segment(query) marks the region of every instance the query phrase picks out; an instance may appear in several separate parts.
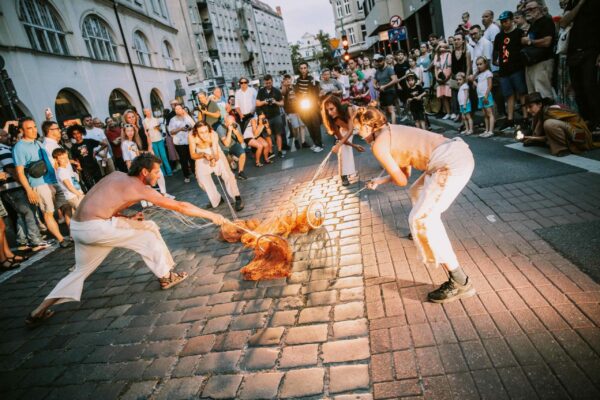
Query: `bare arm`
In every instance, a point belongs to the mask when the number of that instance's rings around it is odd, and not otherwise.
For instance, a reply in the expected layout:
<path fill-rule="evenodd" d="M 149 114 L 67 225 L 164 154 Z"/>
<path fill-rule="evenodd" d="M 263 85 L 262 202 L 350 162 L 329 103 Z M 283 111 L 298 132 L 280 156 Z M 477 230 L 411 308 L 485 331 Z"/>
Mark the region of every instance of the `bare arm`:
<path fill-rule="evenodd" d="M 563 16 L 560 21 L 560 27 L 565 28 L 571 24 L 574 20 L 579 12 L 582 6 L 586 1 L 587 0 L 580 0 L 576 6 L 571 10 L 564 15 Z"/>
<path fill-rule="evenodd" d="M 188 216 L 202 218 L 210 220 L 217 225 L 222 225 L 226 220 L 223 216 L 200 208 L 188 202 L 177 201 L 163 196 L 156 191 L 144 185 L 143 192 L 144 199 L 160 207 L 178 212 Z"/>
<path fill-rule="evenodd" d="M 62 182 L 69 191 L 76 195 L 82 195 L 83 193 L 75 188 L 72 183 L 70 179 L 64 179 Z M 128 167 L 129 169 L 129 165 L 128 164 Z M 131 162 L 128 163 L 130 164 Z"/>
<path fill-rule="evenodd" d="M 392 182 L 399 186 L 406 186 L 408 182 L 408 178 L 392 157 L 388 150 L 383 150 L 376 144 L 373 148 L 373 152 L 375 156 L 382 166 L 388 173 Z"/>
<path fill-rule="evenodd" d="M 19 182 L 27 193 L 28 200 L 33 204 L 39 204 L 39 198 L 36 192 L 34 192 L 28 181 L 24 171 L 24 166 L 16 166 L 17 177 Z"/>

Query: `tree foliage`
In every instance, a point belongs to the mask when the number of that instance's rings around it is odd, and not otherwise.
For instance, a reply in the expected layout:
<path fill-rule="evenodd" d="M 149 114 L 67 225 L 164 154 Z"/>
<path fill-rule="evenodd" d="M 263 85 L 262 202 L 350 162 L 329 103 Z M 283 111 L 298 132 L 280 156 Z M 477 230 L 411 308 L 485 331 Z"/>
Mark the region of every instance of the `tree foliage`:
<path fill-rule="evenodd" d="M 291 45 L 290 45 L 292 64 L 294 72 L 294 73 L 298 73 L 298 69 L 300 62 L 304 61 L 304 60 L 299 51 L 299 45 L 297 44 L 293 44 Z"/>
<path fill-rule="evenodd" d="M 319 41 L 323 50 L 317 57 L 317 59 L 319 62 L 321 69 L 326 68 L 330 68 L 337 64 L 337 62 L 333 56 L 333 50 L 330 43 L 330 35 L 320 30 L 316 35 L 316 37 Z"/>

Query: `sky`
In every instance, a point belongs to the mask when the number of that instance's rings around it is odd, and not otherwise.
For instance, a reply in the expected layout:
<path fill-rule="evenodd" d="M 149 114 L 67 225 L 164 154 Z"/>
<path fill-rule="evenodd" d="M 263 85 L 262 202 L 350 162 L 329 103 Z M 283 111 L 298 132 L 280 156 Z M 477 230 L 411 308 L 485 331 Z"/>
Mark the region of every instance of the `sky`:
<path fill-rule="evenodd" d="M 305 32 L 316 34 L 320 29 L 332 36 L 335 30 L 333 11 L 329 0 L 261 0 L 270 5 L 274 10 L 276 6 L 281 6 L 288 41 L 294 43 L 298 41 Z"/>

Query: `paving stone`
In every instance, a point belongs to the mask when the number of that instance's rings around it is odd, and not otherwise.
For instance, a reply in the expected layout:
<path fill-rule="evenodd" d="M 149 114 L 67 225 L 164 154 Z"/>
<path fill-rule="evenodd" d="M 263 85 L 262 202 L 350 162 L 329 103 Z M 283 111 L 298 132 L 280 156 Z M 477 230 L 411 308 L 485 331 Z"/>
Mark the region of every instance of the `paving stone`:
<path fill-rule="evenodd" d="M 279 353 L 279 350 L 276 348 L 252 348 L 247 350 L 244 359 L 243 366 L 245 370 L 268 369 L 274 367 Z"/>
<path fill-rule="evenodd" d="M 372 400 L 374 395 L 361 393 L 362 394 L 353 394 L 339 395 L 334 397 L 334 400 Z"/>
<path fill-rule="evenodd" d="M 178 361 L 171 374 L 172 377 L 182 377 L 191 376 L 195 375 L 195 371 L 197 366 L 202 360 L 202 355 L 197 355 L 195 356 L 181 357 Z"/>
<path fill-rule="evenodd" d="M 224 316 L 220 317 L 213 318 L 208 320 L 205 325 L 203 331 L 204 334 L 208 334 L 226 331 L 233 317 L 230 316 Z"/>
<path fill-rule="evenodd" d="M 246 303 L 246 302 L 242 301 L 238 301 L 240 302 L 235 302 L 218 304 L 213 306 L 209 314 L 210 317 L 214 317 L 230 315 L 234 315 L 241 314 Z"/>
<path fill-rule="evenodd" d="M 128 400 L 133 400 L 146 399 L 150 397 L 154 390 L 157 384 L 157 381 L 151 380 L 152 381 L 133 382 L 126 392 L 119 399 Z"/>
<path fill-rule="evenodd" d="M 333 325 L 333 338 L 337 340 L 337 339 L 341 339 L 353 337 L 365 336 L 369 334 L 367 319 L 358 319 L 347 321 L 335 322 Z"/>
<path fill-rule="evenodd" d="M 258 373 L 245 375 L 243 387 L 239 397 L 242 399 L 276 399 L 279 386 L 284 374 L 280 372 L 266 372 L 264 373 Z"/>
<path fill-rule="evenodd" d="M 285 375 L 284 380 L 279 395 L 282 398 L 287 398 L 308 396 L 321 394 L 323 392 L 324 382 L 324 376 L 325 372 L 323 368 L 311 368 L 309 369 L 301 369 L 288 371 Z"/>
<path fill-rule="evenodd" d="M 331 342 L 323 343 L 323 363 L 329 363 L 342 362 L 362 360 L 370 357 L 369 342 L 367 338 L 359 338 L 361 339 L 342 340 Z"/>
<path fill-rule="evenodd" d="M 334 320 L 337 321 L 350 320 L 364 317 L 364 302 L 352 302 L 350 303 L 335 305 L 334 310 Z"/>
<path fill-rule="evenodd" d="M 282 356 L 279 362 L 279 366 L 282 368 L 291 368 L 295 367 L 316 365 L 318 361 L 318 344 L 307 344 L 309 345 L 287 346 L 283 348 Z"/>
<path fill-rule="evenodd" d="M 274 313 L 271 319 L 270 325 L 274 327 L 281 326 L 293 326 L 295 323 L 296 317 L 298 314 L 298 310 L 291 310 L 287 311 L 278 311 Z"/>
<path fill-rule="evenodd" d="M 267 313 L 254 313 L 252 314 L 242 315 L 235 318 L 231 324 L 230 327 L 231 330 L 245 330 L 249 329 L 262 328 L 266 321 Z"/>
<path fill-rule="evenodd" d="M 265 346 L 276 345 L 280 343 L 284 331 L 284 327 L 279 327 L 275 328 L 271 328 L 259 329 L 255 334 L 251 336 L 248 342 L 249 346 Z"/>
<path fill-rule="evenodd" d="M 195 355 L 208 353 L 213 347 L 215 342 L 215 335 L 206 335 L 194 337 L 188 340 L 185 346 L 181 352 L 181 356 Z"/>
<path fill-rule="evenodd" d="M 287 335 L 286 340 L 286 344 L 299 344 L 306 343 L 325 342 L 327 339 L 327 325 L 323 324 L 317 325 L 312 325 L 297 327 L 290 328 Z"/>
<path fill-rule="evenodd" d="M 360 364 L 358 365 L 352 365 L 332 366 L 329 370 L 329 389 L 331 393 L 335 393 L 344 392 L 352 390 L 364 389 L 368 389 L 370 381 L 368 364 Z"/>
<path fill-rule="evenodd" d="M 354 287 L 356 288 L 343 289 L 339 291 L 340 301 L 344 302 L 351 301 L 357 301 L 355 300 L 363 301 L 364 299 L 364 288 L 360 287 Z"/>
<path fill-rule="evenodd" d="M 242 352 L 238 349 L 233 351 L 217 352 L 212 352 L 204 355 L 201 361 L 196 368 L 196 374 L 220 373 L 225 372 L 232 372 L 236 371 L 236 367 L 241 357 Z"/>
<path fill-rule="evenodd" d="M 331 306 L 324 306 L 320 307 L 311 307 L 303 309 L 300 313 L 299 321 L 298 319 L 299 324 L 305 324 L 319 322 L 325 322 L 329 321 L 329 315 L 331 310 Z"/>
<path fill-rule="evenodd" d="M 176 339 L 180 339 L 184 338 L 186 333 L 190 326 L 190 324 L 180 324 L 176 325 L 168 325 L 158 326 L 153 329 L 151 334 L 146 338 L 150 341 L 156 341 Z"/>
<path fill-rule="evenodd" d="M 329 291 L 310 293 L 308 296 L 307 306 L 312 306 L 332 304 L 335 304 L 337 300 L 337 290 L 329 290 Z"/>
<path fill-rule="evenodd" d="M 213 375 L 208 381 L 202 393 L 202 396 L 215 399 L 222 399 L 235 398 L 238 389 L 242 380 L 242 375 Z"/>
<path fill-rule="evenodd" d="M 196 376 L 192 377 L 187 377 L 168 380 L 160 390 L 155 398 L 158 400 L 167 400 L 186 399 L 196 397 L 200 390 L 205 378 L 201 376 Z"/>
<path fill-rule="evenodd" d="M 273 300 L 269 298 L 265 299 L 260 299 L 252 300 L 247 302 L 246 307 L 244 311 L 246 314 L 264 311 L 268 311 L 271 306 L 272 306 Z"/>
<path fill-rule="evenodd" d="M 214 351 L 221 351 L 241 349 L 245 347 L 251 335 L 251 330 L 246 330 L 244 331 L 232 331 L 219 335 L 216 339 L 215 344 L 213 348 Z"/>

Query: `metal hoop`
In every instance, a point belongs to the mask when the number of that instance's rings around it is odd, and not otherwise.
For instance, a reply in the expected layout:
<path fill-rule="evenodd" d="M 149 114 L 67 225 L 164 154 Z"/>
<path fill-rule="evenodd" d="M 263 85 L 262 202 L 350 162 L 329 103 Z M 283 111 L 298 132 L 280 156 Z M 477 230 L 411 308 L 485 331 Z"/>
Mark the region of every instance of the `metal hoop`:
<path fill-rule="evenodd" d="M 309 203 L 306 213 L 307 218 L 307 222 L 312 229 L 317 229 L 323 224 L 326 212 L 326 207 L 320 200 L 314 200 Z"/>
<path fill-rule="evenodd" d="M 266 233 L 259 236 L 256 241 L 256 246 L 262 253 L 266 253 L 267 249 L 261 245 L 261 240 L 270 241 L 274 243 L 278 240 L 286 244 L 287 244 L 287 241 L 283 238 L 277 235 L 273 234 Z"/>

